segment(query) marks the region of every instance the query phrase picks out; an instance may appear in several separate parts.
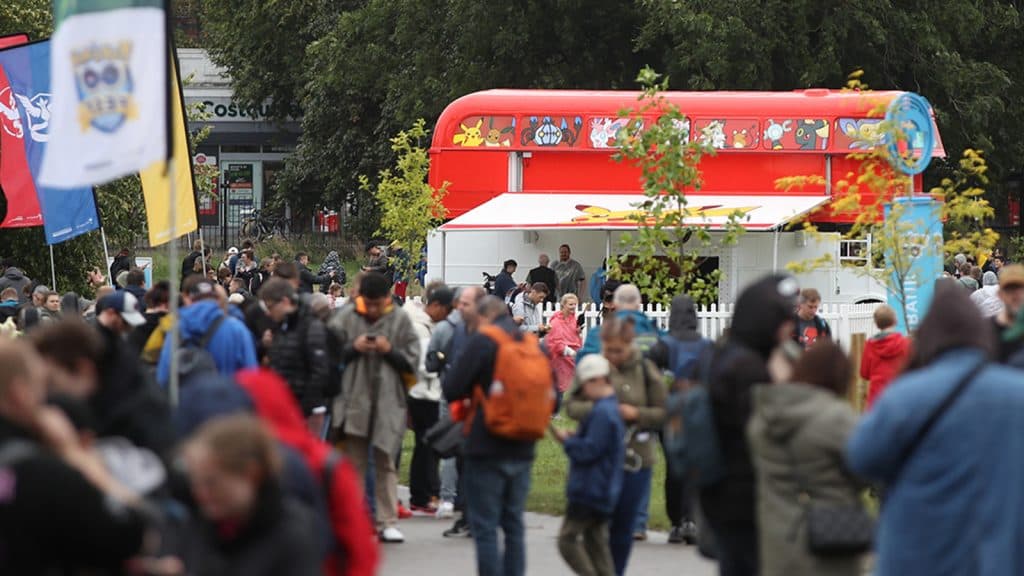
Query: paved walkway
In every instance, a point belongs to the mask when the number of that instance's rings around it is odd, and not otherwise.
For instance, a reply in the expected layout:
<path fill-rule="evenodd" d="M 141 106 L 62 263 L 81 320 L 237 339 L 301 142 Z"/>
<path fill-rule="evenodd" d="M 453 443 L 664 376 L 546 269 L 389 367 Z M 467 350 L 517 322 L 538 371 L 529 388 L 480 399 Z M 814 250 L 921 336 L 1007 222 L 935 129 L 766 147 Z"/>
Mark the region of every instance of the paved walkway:
<path fill-rule="evenodd" d="M 399 527 L 406 537 L 404 544 L 382 545 L 383 564 L 379 573 L 383 576 L 411 575 L 416 576 L 466 576 L 475 574 L 475 557 L 472 539 L 446 539 L 440 534 L 451 525 L 451 520 L 438 520 L 426 517 L 415 517 L 400 522 Z M 702 558 L 692 546 L 666 544 L 667 534 L 651 532 L 648 542 L 636 542 L 626 574 L 646 576 L 668 575 L 675 576 L 715 576 L 717 565 Z M 528 576 L 564 575 L 571 574 L 557 550 L 556 539 L 561 523 L 561 518 L 530 513 L 526 516 Z"/>

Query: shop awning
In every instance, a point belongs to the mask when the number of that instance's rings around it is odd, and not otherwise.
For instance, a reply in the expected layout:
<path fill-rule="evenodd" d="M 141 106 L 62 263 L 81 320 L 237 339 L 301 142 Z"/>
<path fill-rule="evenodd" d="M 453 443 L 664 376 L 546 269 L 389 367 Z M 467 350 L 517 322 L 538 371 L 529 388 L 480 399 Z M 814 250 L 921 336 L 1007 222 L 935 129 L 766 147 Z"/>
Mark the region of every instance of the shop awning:
<path fill-rule="evenodd" d="M 642 195 L 515 193 L 504 193 L 441 226 L 443 232 L 465 231 L 562 229 L 567 230 L 627 230 L 636 228 L 637 205 L 645 199 Z M 826 202 L 830 198 L 822 195 L 716 195 L 692 194 L 687 197 L 688 201 L 686 223 L 695 226 L 706 226 L 712 230 L 723 230 L 731 213 L 739 210 L 743 215 L 740 219 L 742 226 L 749 230 L 773 230 L 813 210 Z"/>

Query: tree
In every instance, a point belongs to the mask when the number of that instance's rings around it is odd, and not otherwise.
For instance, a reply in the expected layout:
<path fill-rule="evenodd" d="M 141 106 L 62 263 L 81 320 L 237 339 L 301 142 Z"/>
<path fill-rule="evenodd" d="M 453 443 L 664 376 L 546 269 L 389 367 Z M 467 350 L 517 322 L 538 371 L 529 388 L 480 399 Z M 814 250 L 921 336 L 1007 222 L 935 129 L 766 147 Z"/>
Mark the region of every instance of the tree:
<path fill-rule="evenodd" d="M 412 277 L 419 262 L 418 256 L 425 244 L 428 233 L 442 222 L 447 212 L 441 201 L 446 192 L 447 184 L 436 190 L 427 183 L 430 161 L 425 149 L 418 144 L 429 136 L 423 119 L 418 119 L 410 130 L 400 132 L 391 141 L 391 147 L 397 157 L 395 173 L 388 169 L 380 171 L 375 191 L 366 176 L 360 176 L 360 186 L 365 192 L 374 194 L 381 211 L 381 223 L 378 232 L 399 245 L 405 252 L 406 258 L 391 257 L 391 263 L 400 277 Z"/>
<path fill-rule="evenodd" d="M 1019 56 L 1024 48 L 1024 5 L 1018 2 L 962 2 L 958 0 L 929 0 L 840 2 L 736 0 L 728 2 L 709 0 L 678 2 L 671 0 L 646 0 L 645 20 L 637 41 L 639 48 L 669 46 L 665 70 L 687 89 L 710 90 L 746 89 L 781 90 L 842 85 L 849 70 L 861 69 L 871 71 L 877 87 L 912 91 L 924 95 L 932 102 L 947 150 L 978 148 L 991 160 L 994 182 L 999 184 L 1010 171 L 1020 170 L 1020 159 L 1024 154 L 1024 113 L 1017 104 L 1024 95 L 1024 85 L 1014 79 L 1024 77 L 1024 60 Z M 934 185 L 957 170 L 956 160 L 935 162 L 926 177 Z"/>
<path fill-rule="evenodd" d="M 622 117 L 632 119 L 617 138 L 619 149 L 615 156 L 616 161 L 634 163 L 641 169 L 644 200 L 636 205 L 637 210 L 630 216 L 637 224 L 636 234 L 623 234 L 621 246 L 625 253 L 610 262 L 609 277 L 635 284 L 648 301 L 668 305 L 676 295 L 687 292 L 699 306 L 718 302 L 718 283 L 722 271 L 701 272 L 702 252 L 712 248 L 714 243 L 702 213 L 688 209 L 687 192 L 699 191 L 702 184 L 698 165 L 705 154 L 714 154 L 714 149 L 699 138 L 690 139 L 690 124 L 675 105 L 668 102 L 660 93 L 668 89 L 668 82 L 646 66 L 636 78 L 643 88 L 639 108 L 621 112 Z M 726 246 L 735 244 L 743 230 L 739 222 L 743 214 L 737 211 L 728 216 L 720 243 Z M 653 125 L 646 127 L 641 117 L 660 114 Z"/>
<path fill-rule="evenodd" d="M 837 183 L 829 210 L 834 214 L 856 212 L 855 222 L 841 236 L 841 240 L 870 241 L 874 254 L 865 254 L 863 265 L 855 268 L 858 273 L 873 278 L 902 306 L 902 326 L 916 326 L 918 320 L 911 317 L 908 304 L 918 287 L 935 279 L 920 277 L 919 260 L 933 255 L 942 242 L 942 251 L 949 257 L 960 252 L 986 254 L 997 244 L 1000 235 L 982 224 L 993 215 L 992 207 L 983 196 L 988 179 L 986 162 L 980 152 L 970 149 L 964 151 L 952 176 L 943 180 L 927 194 L 939 202 L 938 220 L 944 224 L 943 233 L 936 238 L 921 237 L 920 223 L 910 218 L 904 204 L 896 200 L 914 196 L 912 178 L 895 168 L 905 159 L 891 156 L 886 142 L 907 140 L 908 136 L 901 127 L 886 120 L 880 123 L 875 145 L 863 152 L 850 153 L 847 157 L 860 163 L 856 172 L 849 173 Z M 830 253 L 811 261 L 791 262 L 786 268 L 797 273 L 835 265 Z M 779 180 L 780 188 L 789 189 L 811 183 L 824 184 L 821 176 L 800 176 Z M 868 100 L 871 94 L 857 72 L 851 76 L 846 89 L 861 91 Z M 820 236 L 817 227 L 810 222 L 813 213 L 798 223 L 809 235 Z M 871 117 L 885 116 L 886 103 L 879 103 L 868 113 Z"/>
<path fill-rule="evenodd" d="M 27 33 L 33 40 L 48 37 L 52 31 L 52 2 L 48 0 L 8 0 L 0 4 L 0 36 L 18 33 Z"/>

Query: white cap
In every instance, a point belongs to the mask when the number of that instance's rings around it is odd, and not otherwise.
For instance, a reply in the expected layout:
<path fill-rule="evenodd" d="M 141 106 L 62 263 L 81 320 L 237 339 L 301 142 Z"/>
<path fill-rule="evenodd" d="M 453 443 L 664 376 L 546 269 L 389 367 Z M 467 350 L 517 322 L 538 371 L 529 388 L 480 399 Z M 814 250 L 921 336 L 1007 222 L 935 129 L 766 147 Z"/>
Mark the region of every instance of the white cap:
<path fill-rule="evenodd" d="M 610 365 L 606 358 L 598 354 L 591 354 L 584 357 L 577 365 L 576 370 L 576 374 L 580 382 L 584 383 L 595 378 L 606 377 L 610 375 Z"/>
<path fill-rule="evenodd" d="M 231 255 L 235 255 L 239 253 L 239 251 L 237 247 L 231 246 L 228 250 L 228 254 Z"/>

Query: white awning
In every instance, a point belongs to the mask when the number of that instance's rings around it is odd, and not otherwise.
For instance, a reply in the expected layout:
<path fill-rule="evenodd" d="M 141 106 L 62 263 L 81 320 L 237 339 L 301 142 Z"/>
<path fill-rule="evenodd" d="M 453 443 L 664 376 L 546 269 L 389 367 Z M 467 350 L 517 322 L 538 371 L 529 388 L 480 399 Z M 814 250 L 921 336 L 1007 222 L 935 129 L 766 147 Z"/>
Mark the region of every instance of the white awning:
<path fill-rule="evenodd" d="M 463 231 L 560 229 L 569 230 L 628 230 L 637 228 L 635 217 L 638 205 L 646 199 L 643 195 L 516 193 L 504 193 L 441 226 L 440 230 L 446 232 Z M 811 211 L 825 203 L 829 198 L 823 195 L 726 195 L 692 194 L 687 196 L 688 201 L 686 223 L 695 226 L 705 226 L 713 230 L 723 229 L 732 213 L 741 211 L 740 223 L 747 230 L 773 230 Z"/>

